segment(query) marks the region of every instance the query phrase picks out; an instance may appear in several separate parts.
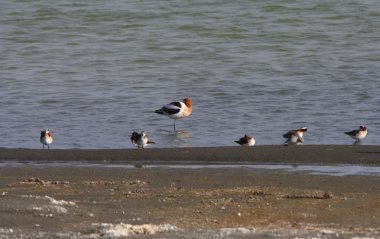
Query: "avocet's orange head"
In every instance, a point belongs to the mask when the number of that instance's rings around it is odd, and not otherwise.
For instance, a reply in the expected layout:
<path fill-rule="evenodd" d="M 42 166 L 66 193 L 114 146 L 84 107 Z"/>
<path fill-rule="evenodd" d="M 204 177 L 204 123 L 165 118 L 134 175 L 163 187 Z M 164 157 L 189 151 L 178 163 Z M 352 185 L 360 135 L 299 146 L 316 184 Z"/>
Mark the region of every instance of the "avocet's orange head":
<path fill-rule="evenodd" d="M 189 97 L 185 97 L 187 98 L 183 99 L 183 103 L 185 103 L 185 104 L 189 109 L 192 105 L 192 102 Z"/>

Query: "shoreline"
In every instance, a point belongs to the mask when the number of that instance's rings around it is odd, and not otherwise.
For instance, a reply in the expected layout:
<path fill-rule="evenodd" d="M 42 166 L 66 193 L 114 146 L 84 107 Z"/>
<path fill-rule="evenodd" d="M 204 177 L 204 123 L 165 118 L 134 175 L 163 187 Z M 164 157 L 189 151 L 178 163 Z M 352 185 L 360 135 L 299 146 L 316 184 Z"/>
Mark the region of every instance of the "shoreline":
<path fill-rule="evenodd" d="M 322 164 L 330 165 L 343 164 L 363 165 L 380 166 L 380 146 L 374 145 L 310 145 L 294 146 L 270 145 L 266 146 L 243 147 L 239 146 L 219 147 L 170 148 L 126 149 L 48 149 L 0 148 L 0 161 L 7 161 L 11 160 L 22 161 L 36 161 L 40 162 L 51 161 L 73 161 L 99 163 L 131 163 L 160 164 L 177 163 L 200 164 L 222 164 L 224 163 L 233 164 Z"/>
<path fill-rule="evenodd" d="M 138 165 L 199 164 L 203 165 L 232 164 L 257 165 L 261 164 L 324 165 L 331 167 L 344 164 L 374 166 L 380 166 L 380 146 L 342 146 L 320 145 L 316 146 L 287 146 L 229 147 L 210 148 L 134 149 L 53 149 L 49 150 L 33 149 L 0 149 L 0 163 L 4 163 L 0 170 L 0 225 L 0 236 L 14 238 L 35 238 L 43 235 L 48 238 L 102 238 L 106 235 L 112 235 L 106 238 L 120 238 L 115 233 L 126 235 L 136 235 L 132 228 L 148 227 L 143 233 L 154 233 L 155 229 L 166 238 L 230 238 L 229 235 L 216 237 L 210 235 L 220 235 L 225 229 L 237 233 L 233 238 L 261 238 L 264 234 L 270 238 L 287 238 L 292 237 L 319 238 L 321 231 L 327 232 L 327 237 L 335 238 L 339 235 L 345 238 L 358 237 L 378 238 L 380 234 L 380 177 L 376 175 L 346 175 L 338 177 L 330 175 L 314 174 L 309 171 L 286 170 L 279 168 L 269 170 L 251 167 L 202 167 L 198 168 L 184 167 L 136 167 Z M 95 164 L 100 163 L 100 167 L 79 167 L 71 162 Z M 11 166 L 14 161 L 27 162 L 20 167 Z M 135 164 L 135 167 L 124 167 L 122 164 Z M 43 167 L 33 167 L 42 163 Z M 170 227 L 174 231 L 165 231 Z M 110 167 L 106 164 L 117 164 Z"/>
<path fill-rule="evenodd" d="M 237 232 L 232 238 L 262 238 L 263 234 L 270 238 L 287 238 L 291 237 L 320 238 L 321 231 L 325 231 L 328 238 L 350 238 L 357 237 L 377 238 L 380 234 L 380 209 L 379 205 L 380 193 L 380 177 L 366 176 L 349 176 L 339 177 L 320 175 L 313 175 L 306 172 L 286 172 L 282 170 L 269 170 L 232 168 L 224 169 L 172 169 L 162 168 L 84 167 L 48 165 L 40 168 L 30 167 L 8 167 L 0 168 L 0 222 L 0 236 L 15 238 L 35 238 L 42 234 L 47 238 L 104 238 L 105 234 L 120 233 L 136 235 L 125 226 L 139 227 L 146 226 L 158 227 L 167 225 L 171 228 L 179 228 L 171 232 L 162 231 L 163 235 L 158 238 L 199 238 L 229 238 L 229 235 L 213 237 L 226 229 Z M 110 236 L 106 238 L 125 238 L 118 236 Z M 146 234 L 155 231 L 147 229 Z"/>

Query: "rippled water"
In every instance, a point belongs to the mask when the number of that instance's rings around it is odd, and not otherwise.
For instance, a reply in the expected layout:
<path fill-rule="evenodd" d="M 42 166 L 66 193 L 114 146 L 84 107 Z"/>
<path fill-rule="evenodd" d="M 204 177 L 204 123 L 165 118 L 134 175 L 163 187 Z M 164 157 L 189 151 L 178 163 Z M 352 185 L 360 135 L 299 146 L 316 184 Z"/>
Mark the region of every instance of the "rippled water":
<path fill-rule="evenodd" d="M 49 126 L 54 136 L 54 148 L 119 148 L 132 147 L 128 139 L 131 132 L 145 130 L 158 147 L 219 146 L 230 145 L 245 133 L 253 134 L 258 144 L 279 144 L 283 142 L 282 133 L 293 128 L 308 126 L 310 130 L 305 136 L 305 144 L 349 144 L 353 141 L 341 132 L 366 124 L 370 131 L 363 144 L 380 144 L 380 109 L 380 1 L 372 0 L 303 1 L 176 1 L 119 1 L 67 1 L 25 0 L 19 1 L 3 0 L 0 12 L 0 147 L 16 147 L 39 148 L 39 130 Z M 193 99 L 193 115 L 176 123 L 180 133 L 173 133 L 171 120 L 152 112 L 170 101 L 183 99 L 186 95 Z"/>
<path fill-rule="evenodd" d="M 0 168 L 16 168 L 31 167 L 35 168 L 56 167 L 77 167 L 86 168 L 90 167 L 113 168 L 118 168 L 131 169 L 143 167 L 146 168 L 173 169 L 189 169 L 193 170 L 212 169 L 236 169 L 249 170 L 253 172 L 257 170 L 273 170 L 284 171 L 290 173 L 307 173 L 312 175 L 343 176 L 367 176 L 380 177 L 380 167 L 372 166 L 348 165 L 324 166 L 326 165 L 301 165 L 271 164 L 262 165 L 258 164 L 247 165 L 241 164 L 209 164 L 205 165 L 195 164 L 166 164 L 162 165 L 158 164 L 148 164 L 140 165 L 120 163 L 116 164 L 110 163 L 104 164 L 80 162 L 81 161 L 74 161 L 61 163 L 50 161 L 49 163 L 43 162 L 31 162 L 26 161 L 24 162 L 12 161 L 0 162 Z"/>

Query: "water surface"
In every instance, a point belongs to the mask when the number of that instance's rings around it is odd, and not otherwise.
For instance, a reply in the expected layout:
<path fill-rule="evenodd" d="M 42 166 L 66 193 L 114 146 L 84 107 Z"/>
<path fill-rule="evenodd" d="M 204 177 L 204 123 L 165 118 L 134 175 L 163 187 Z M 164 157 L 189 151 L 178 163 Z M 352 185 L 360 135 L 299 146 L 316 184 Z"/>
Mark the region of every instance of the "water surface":
<path fill-rule="evenodd" d="M 13 147 L 40 148 L 38 131 L 49 126 L 54 136 L 53 148 L 132 148 L 128 138 L 131 132 L 145 130 L 158 147 L 221 146 L 231 145 L 245 133 L 253 134 L 258 144 L 282 144 L 281 135 L 288 130 L 307 125 L 310 131 L 305 135 L 305 144 L 351 144 L 352 140 L 342 133 L 366 123 L 370 132 L 363 144 L 380 144 L 379 106 L 380 102 L 380 1 L 371 0 L 305 1 L 151 1 L 58 1 L 16 1 L 4 0 L 0 9 L 0 147 Z M 172 120 L 152 112 L 165 104 L 186 97 L 192 97 L 194 106 L 192 117 L 177 122 L 178 134 L 172 131 Z"/>

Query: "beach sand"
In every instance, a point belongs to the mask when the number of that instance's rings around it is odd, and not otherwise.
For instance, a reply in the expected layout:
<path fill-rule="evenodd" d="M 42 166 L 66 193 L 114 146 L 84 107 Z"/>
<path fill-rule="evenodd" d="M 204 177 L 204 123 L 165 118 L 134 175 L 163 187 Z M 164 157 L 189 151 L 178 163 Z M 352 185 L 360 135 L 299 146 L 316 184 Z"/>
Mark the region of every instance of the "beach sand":
<path fill-rule="evenodd" d="M 185 231 L 190 238 L 201 231 L 221 232 L 227 228 L 233 228 L 252 233 L 248 238 L 260 237 L 275 238 L 279 235 L 307 235 L 304 237 L 327 235 L 331 238 L 342 236 L 349 238 L 353 236 L 380 236 L 380 176 L 360 175 L 343 176 L 319 175 L 298 171 L 255 169 L 242 167 L 230 168 L 175 168 L 165 167 L 166 163 L 175 164 L 185 163 L 207 164 L 229 164 L 240 162 L 252 164 L 290 164 L 295 167 L 302 164 L 350 164 L 378 166 L 380 148 L 376 146 L 309 146 L 305 147 L 263 146 L 251 148 L 238 147 L 131 150 L 58 150 L 0 149 L 0 157 L 3 162 L 11 165 L 0 167 L 0 235 L 31 238 L 43 232 L 45 237 L 72 238 L 101 238 L 108 234 L 103 229 L 109 225 L 168 225 L 175 231 Z M 69 165 L 76 160 L 85 161 L 98 161 L 102 164 L 82 166 Z M 59 165 L 46 163 L 39 165 L 33 161 L 56 160 L 63 163 Z M 150 161 L 163 164 L 159 167 L 145 167 Z M 18 159 L 21 164 L 12 166 L 13 159 Z M 139 160 L 143 164 L 133 167 Z M 131 168 L 122 166 L 131 163 Z M 172 238 L 182 238 L 178 234 Z M 110 238 L 119 236 L 113 234 Z"/>

